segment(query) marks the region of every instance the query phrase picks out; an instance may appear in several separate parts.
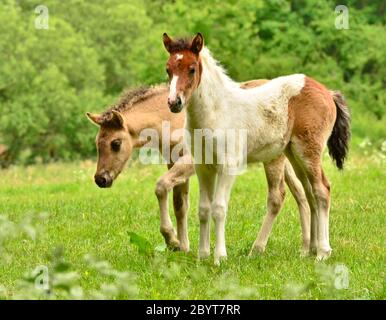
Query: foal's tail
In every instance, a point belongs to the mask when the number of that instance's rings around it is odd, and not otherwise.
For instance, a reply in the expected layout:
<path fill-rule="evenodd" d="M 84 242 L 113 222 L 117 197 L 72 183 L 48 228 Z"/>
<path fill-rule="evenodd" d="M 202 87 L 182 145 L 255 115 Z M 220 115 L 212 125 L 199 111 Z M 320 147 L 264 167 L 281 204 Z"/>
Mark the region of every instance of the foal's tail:
<path fill-rule="evenodd" d="M 346 102 L 343 95 L 338 91 L 331 91 L 334 101 L 336 106 L 337 114 L 336 120 L 331 134 L 329 138 L 327 143 L 330 155 L 336 164 L 339 169 L 343 169 L 343 164 L 347 155 L 349 147 L 349 142 L 351 134 L 350 126 L 351 120 L 350 113 Z"/>

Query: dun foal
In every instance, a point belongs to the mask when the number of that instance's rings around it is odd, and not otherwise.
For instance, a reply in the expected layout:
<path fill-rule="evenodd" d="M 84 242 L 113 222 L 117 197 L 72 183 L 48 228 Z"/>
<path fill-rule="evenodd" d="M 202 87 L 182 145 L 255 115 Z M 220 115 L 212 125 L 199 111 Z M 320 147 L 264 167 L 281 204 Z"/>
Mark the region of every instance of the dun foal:
<path fill-rule="evenodd" d="M 99 132 L 96 138 L 96 144 L 98 152 L 97 169 L 95 175 L 95 183 L 102 188 L 110 187 L 123 169 L 125 164 L 130 157 L 133 149 L 142 147 L 148 141 L 140 139 L 140 135 L 143 130 L 154 129 L 160 138 L 162 134 L 162 121 L 169 121 L 171 131 L 184 128 L 185 118 L 185 113 L 171 113 L 166 102 L 169 93 L 167 86 L 157 86 L 152 88 L 141 88 L 124 94 L 118 103 L 102 114 L 87 114 L 88 118 L 99 127 Z M 187 227 L 187 213 L 189 202 L 188 196 L 189 188 L 189 177 L 195 173 L 190 154 L 184 153 L 173 163 L 168 164 L 168 172 L 159 179 L 156 185 L 156 194 L 158 199 L 160 211 L 160 230 L 169 248 L 189 251 L 189 243 Z M 309 243 L 309 209 L 302 186 L 296 177 L 291 166 L 288 162 L 285 171 L 285 179 L 298 204 L 301 219 L 303 234 L 303 251 L 307 250 Z M 173 188 L 173 203 L 177 224 L 177 236 L 174 230 L 169 214 L 168 205 L 168 194 Z M 181 143 L 181 136 L 177 137 L 172 135 L 168 135 L 170 148 L 165 151 L 170 153 L 162 155 L 169 160 L 173 147 Z M 244 90 L 259 86 L 269 81 L 267 80 L 251 80 L 240 85 Z M 273 165 L 267 165 L 265 169 L 267 174 L 275 170 Z M 163 154 L 162 144 L 153 146 Z"/>
<path fill-rule="evenodd" d="M 203 36 L 199 33 L 191 40 L 182 39 L 174 41 L 165 33 L 163 39 L 164 45 L 170 55 L 167 64 L 167 71 L 170 81 L 170 90 L 168 102 L 171 111 L 178 113 L 186 106 L 187 114 L 187 128 L 192 132 L 196 129 L 208 129 L 214 132 L 218 129 L 226 129 L 247 130 L 247 142 L 239 140 L 236 151 L 227 151 L 229 159 L 237 158 L 239 162 L 264 162 L 269 187 L 267 213 L 261 229 L 250 253 L 264 250 L 274 220 L 281 207 L 284 198 L 283 171 L 286 155 L 289 159 L 306 192 L 307 199 L 311 209 L 311 249 L 316 251 L 318 261 L 327 258 L 331 252 L 329 237 L 330 185 L 322 169 L 321 160 L 323 150 L 326 143 L 337 166 L 341 169 L 347 152 L 350 133 L 350 118 L 347 106 L 340 93 L 327 90 L 322 84 L 302 74 L 297 74 L 276 78 L 259 87 L 248 90 L 241 90 L 238 84 L 229 78 L 204 46 Z M 199 215 L 201 228 L 199 256 L 206 258 L 209 254 L 209 222 L 211 214 L 215 222 L 216 240 L 214 257 L 216 265 L 227 256 L 225 242 L 225 221 L 231 189 L 235 179 L 235 175 L 230 175 L 227 167 L 234 166 L 233 162 L 222 164 L 196 164 L 196 172 L 199 178 L 200 192 Z M 223 136 L 218 136 L 214 133 L 217 144 L 223 143 Z M 216 154 L 216 149 L 212 148 L 211 152 Z M 274 170 L 266 170 L 270 166 Z M 246 158 L 239 157 L 246 154 Z"/>
<path fill-rule="evenodd" d="M 157 132 L 158 137 L 162 137 L 162 121 L 168 121 L 171 131 L 182 128 L 185 121 L 185 113 L 174 114 L 169 111 L 166 102 L 168 91 L 167 86 L 157 86 L 150 88 L 141 88 L 124 94 L 118 104 L 101 114 L 95 114 L 87 113 L 88 118 L 100 128 L 96 140 L 98 155 L 97 169 L 94 177 L 97 185 L 102 188 L 110 187 L 123 169 L 125 164 L 130 157 L 133 149 L 143 147 L 148 141 L 141 139 L 140 135 L 143 130 L 153 129 Z M 184 153 L 173 163 L 167 163 L 168 171 L 158 181 L 156 187 L 156 194 L 158 199 L 160 211 L 160 230 L 169 248 L 189 251 L 189 243 L 187 227 L 187 214 L 189 203 L 189 177 L 195 173 L 190 154 Z M 168 205 L 168 193 L 173 189 L 173 203 L 177 224 L 177 236 L 174 230 L 169 214 Z M 169 145 L 171 150 L 182 143 L 182 136 L 169 135 Z M 152 147 L 159 149 L 162 155 L 162 139 L 160 144 Z"/>

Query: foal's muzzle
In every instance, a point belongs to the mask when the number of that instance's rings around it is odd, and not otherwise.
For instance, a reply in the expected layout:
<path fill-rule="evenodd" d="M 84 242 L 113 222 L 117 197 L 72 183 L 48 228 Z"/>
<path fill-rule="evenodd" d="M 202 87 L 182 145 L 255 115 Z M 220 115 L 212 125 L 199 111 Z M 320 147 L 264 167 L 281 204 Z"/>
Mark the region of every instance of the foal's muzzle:
<path fill-rule="evenodd" d="M 183 108 L 183 106 L 181 98 L 178 96 L 176 100 L 174 100 L 168 99 L 168 104 L 171 112 L 176 113 L 180 113 Z"/>
<path fill-rule="evenodd" d="M 112 186 L 113 180 L 111 176 L 108 172 L 104 172 L 104 173 L 97 175 L 95 175 L 94 179 L 96 184 L 101 188 L 108 188 Z"/>

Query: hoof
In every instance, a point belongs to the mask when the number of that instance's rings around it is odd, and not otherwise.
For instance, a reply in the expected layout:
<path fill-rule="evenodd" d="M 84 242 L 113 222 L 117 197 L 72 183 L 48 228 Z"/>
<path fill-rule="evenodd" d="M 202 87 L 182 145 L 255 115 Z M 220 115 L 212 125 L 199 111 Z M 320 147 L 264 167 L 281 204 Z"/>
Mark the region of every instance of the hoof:
<path fill-rule="evenodd" d="M 187 253 L 190 251 L 189 246 L 180 245 L 179 247 L 180 251 Z"/>
<path fill-rule="evenodd" d="M 332 250 L 330 249 L 324 250 L 326 249 L 319 249 L 317 253 L 316 261 L 319 262 L 327 260 L 331 255 Z"/>
<path fill-rule="evenodd" d="M 316 256 L 316 255 L 318 251 L 318 243 L 316 242 L 311 242 L 310 247 L 310 255 L 312 255 Z"/>
<path fill-rule="evenodd" d="M 311 246 L 309 252 L 310 255 L 317 255 L 317 247 Z"/>
<path fill-rule="evenodd" d="M 305 249 L 303 249 L 305 248 L 301 249 L 300 256 L 301 258 L 305 258 L 310 256 L 311 254 L 311 250 L 309 248 Z"/>
<path fill-rule="evenodd" d="M 169 250 L 174 251 L 179 251 L 181 250 L 180 246 L 180 242 L 176 239 L 172 240 L 167 243 L 167 248 L 168 246 Z"/>
<path fill-rule="evenodd" d="M 205 259 L 209 258 L 210 255 L 210 251 L 206 251 L 200 250 L 198 254 L 198 258 L 201 260 L 205 260 Z"/>
<path fill-rule="evenodd" d="M 215 256 L 214 259 L 214 265 L 216 266 L 220 266 L 222 261 L 226 261 L 227 260 L 227 256 L 225 255 L 221 255 L 223 256 L 217 256 L 219 257 Z"/>
<path fill-rule="evenodd" d="M 263 247 L 259 245 L 254 245 L 250 251 L 248 256 L 251 257 L 257 254 L 261 255 L 264 254 L 265 250 L 265 247 Z"/>

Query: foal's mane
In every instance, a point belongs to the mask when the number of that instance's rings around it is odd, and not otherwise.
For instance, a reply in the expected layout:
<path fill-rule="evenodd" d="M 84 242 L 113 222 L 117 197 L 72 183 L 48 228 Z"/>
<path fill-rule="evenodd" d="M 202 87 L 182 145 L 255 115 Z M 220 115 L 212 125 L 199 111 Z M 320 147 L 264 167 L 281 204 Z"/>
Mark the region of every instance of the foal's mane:
<path fill-rule="evenodd" d="M 137 88 L 133 89 L 129 89 L 123 92 L 117 102 L 109 107 L 102 115 L 102 116 L 106 117 L 110 117 L 113 111 L 123 112 L 131 110 L 140 102 L 144 101 L 162 92 L 166 87 L 163 83 L 162 85 L 150 86 L 144 86 Z"/>

